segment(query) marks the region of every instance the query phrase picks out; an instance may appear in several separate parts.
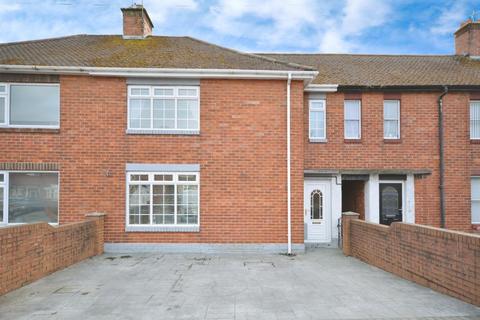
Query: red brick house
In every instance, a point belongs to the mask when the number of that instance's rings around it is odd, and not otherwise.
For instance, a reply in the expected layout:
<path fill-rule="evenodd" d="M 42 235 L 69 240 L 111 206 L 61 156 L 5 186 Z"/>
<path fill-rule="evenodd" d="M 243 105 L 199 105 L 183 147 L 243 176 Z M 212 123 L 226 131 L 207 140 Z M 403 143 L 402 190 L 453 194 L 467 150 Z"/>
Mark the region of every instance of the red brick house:
<path fill-rule="evenodd" d="M 470 231 L 480 222 L 480 124 L 480 22 L 467 21 L 456 33 L 456 56 L 424 56 L 297 54 L 247 54 L 186 37 L 151 36 L 153 25 L 143 7 L 123 8 L 124 35 L 83 35 L 14 43 L 0 44 L 0 146 L 3 151 L 0 155 L 0 221 L 3 225 L 43 221 L 60 224 L 83 220 L 85 212 L 106 212 L 105 233 L 107 250 L 268 250 L 303 249 L 306 243 L 336 243 L 337 221 L 343 211 L 358 211 L 366 221 L 388 224 L 396 220 Z"/>

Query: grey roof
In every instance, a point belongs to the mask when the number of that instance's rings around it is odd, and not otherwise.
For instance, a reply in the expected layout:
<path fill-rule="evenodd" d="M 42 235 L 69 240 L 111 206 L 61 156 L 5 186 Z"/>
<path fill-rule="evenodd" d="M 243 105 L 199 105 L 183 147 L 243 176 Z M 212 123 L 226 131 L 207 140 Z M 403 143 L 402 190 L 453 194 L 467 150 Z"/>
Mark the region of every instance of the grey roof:
<path fill-rule="evenodd" d="M 0 64 L 7 65 L 65 66 L 76 67 L 174 68 L 187 69 L 231 69 L 254 70 L 288 70 L 293 71 L 310 69 L 247 53 L 243 53 L 208 43 L 189 37 L 152 36 L 145 39 L 124 39 L 119 35 L 74 35 L 74 36 L 22 42 L 0 44 Z"/>
<path fill-rule="evenodd" d="M 422 86 L 455 85 L 461 86 L 470 85 L 480 85 L 480 61 L 462 56 L 446 55 L 442 56 L 424 55 L 364 55 L 342 54 L 258 54 L 260 55 L 282 61 L 315 67 L 319 72 L 318 76 L 314 79 L 313 84 L 337 84 L 343 86 L 363 86 L 374 87 L 397 86 Z"/>

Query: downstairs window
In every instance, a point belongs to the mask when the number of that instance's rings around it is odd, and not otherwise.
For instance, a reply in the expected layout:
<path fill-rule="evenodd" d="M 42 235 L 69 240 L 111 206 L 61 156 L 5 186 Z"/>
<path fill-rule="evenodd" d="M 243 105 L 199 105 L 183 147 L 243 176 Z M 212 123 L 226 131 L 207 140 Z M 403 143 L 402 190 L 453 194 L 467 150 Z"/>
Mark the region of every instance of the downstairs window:
<path fill-rule="evenodd" d="M 150 226 L 169 225 L 174 226 L 178 225 L 183 226 L 197 226 L 199 223 L 199 177 L 198 173 L 166 173 L 162 172 L 150 173 L 140 173 L 136 172 L 128 174 L 128 225 Z"/>
<path fill-rule="evenodd" d="M 32 223 L 37 222 L 58 223 L 58 173 L 52 172 L 5 172 L 0 174 L 0 223 Z"/>
<path fill-rule="evenodd" d="M 480 224 L 480 177 L 472 177 L 471 180 L 471 220 L 472 224 Z"/>

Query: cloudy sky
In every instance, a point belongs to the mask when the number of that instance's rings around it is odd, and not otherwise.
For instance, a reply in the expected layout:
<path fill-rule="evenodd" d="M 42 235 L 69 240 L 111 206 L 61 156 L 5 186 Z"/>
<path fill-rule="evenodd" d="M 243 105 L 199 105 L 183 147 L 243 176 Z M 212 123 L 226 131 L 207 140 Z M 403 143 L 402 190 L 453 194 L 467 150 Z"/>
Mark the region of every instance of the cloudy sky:
<path fill-rule="evenodd" d="M 222 45 L 250 52 L 307 52 L 449 54 L 453 52 L 453 33 L 461 22 L 478 10 L 480 15 L 480 0 L 143 0 L 155 26 L 154 35 L 188 35 Z M 0 42 L 10 42 L 85 33 L 90 34 L 120 34 L 122 30 L 120 8 L 131 5 L 133 0 L 0 0 Z"/>

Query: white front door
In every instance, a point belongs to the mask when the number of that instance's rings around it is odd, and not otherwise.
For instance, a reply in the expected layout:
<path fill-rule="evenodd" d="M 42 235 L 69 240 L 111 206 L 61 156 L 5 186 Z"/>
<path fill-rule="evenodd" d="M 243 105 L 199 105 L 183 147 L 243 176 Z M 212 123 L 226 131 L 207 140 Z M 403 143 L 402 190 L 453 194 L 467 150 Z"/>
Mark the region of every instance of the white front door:
<path fill-rule="evenodd" d="M 313 180 L 309 181 L 305 181 L 304 196 L 304 211 L 305 233 L 305 242 L 331 242 L 331 180 Z"/>

